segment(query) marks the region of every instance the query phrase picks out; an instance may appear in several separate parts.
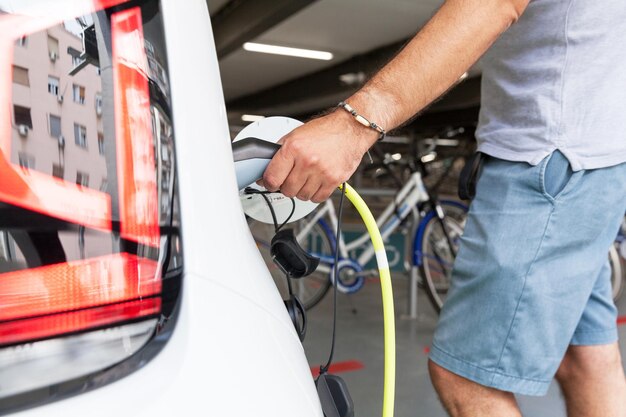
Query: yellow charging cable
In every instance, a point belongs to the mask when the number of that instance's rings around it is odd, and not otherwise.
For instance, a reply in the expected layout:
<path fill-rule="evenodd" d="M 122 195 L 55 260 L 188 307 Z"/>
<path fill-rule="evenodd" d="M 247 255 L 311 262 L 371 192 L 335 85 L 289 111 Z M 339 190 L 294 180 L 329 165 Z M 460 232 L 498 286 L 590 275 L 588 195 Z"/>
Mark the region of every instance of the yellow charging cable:
<path fill-rule="evenodd" d="M 364 201 L 360 196 L 349 184 L 345 183 L 345 194 L 357 210 L 365 224 L 374 248 L 380 276 L 382 293 L 384 324 L 384 379 L 383 408 L 382 417 L 393 417 L 394 413 L 395 393 L 395 370 L 396 366 L 395 329 L 395 324 L 393 294 L 389 267 L 385 249 L 381 235 L 373 215 Z"/>

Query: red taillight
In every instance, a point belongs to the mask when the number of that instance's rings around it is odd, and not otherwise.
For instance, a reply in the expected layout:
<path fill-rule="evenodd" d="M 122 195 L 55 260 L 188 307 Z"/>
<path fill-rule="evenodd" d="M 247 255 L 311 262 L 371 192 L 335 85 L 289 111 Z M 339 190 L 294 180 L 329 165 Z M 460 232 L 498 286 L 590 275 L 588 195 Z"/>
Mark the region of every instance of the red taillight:
<path fill-rule="evenodd" d="M 46 174 L 31 170 L 27 171 L 23 170 L 18 166 L 10 164 L 3 154 L 4 150 L 0 149 L 0 201 L 6 202 L 22 208 L 33 210 L 59 219 L 89 227 L 107 231 L 111 230 L 111 200 L 109 194 L 86 188 L 80 187 L 75 184 L 54 178 Z"/>
<path fill-rule="evenodd" d="M 137 7 L 123 6 L 129 0 L 60 0 L 56 2 L 30 2 L 9 7 L 22 12 L 11 14 L 0 5 L 0 160 L 0 290 L 0 415 L 7 407 L 21 408 L 46 397 L 48 388 L 59 399 L 77 378 L 86 378 L 92 388 L 112 379 L 98 375 L 125 361 L 149 343 L 155 333 L 163 335 L 173 326 L 182 274 L 180 250 L 176 242 L 180 220 L 175 210 L 173 132 L 165 43 L 159 28 L 159 0 L 145 0 Z M 142 10 L 150 11 L 145 17 L 152 24 L 144 39 Z M 115 370 L 115 378 L 136 368 L 130 365 Z M 140 357 L 143 362 L 160 350 L 158 346 Z M 10 81 L 16 67 L 24 76 Z M 161 227 L 171 234 L 161 237 Z M 42 389 L 36 395 L 19 396 Z M 48 76 L 48 89 L 41 83 Z"/>
<path fill-rule="evenodd" d="M 56 335 L 70 333 L 107 326 L 111 327 L 116 323 L 145 318 L 159 314 L 161 307 L 161 298 L 152 298 L 121 303 L 65 313 L 56 314 L 47 316 L 20 320 L 4 323 L 0 323 L 0 339 L 5 344 L 12 344 L 21 342 L 25 340 L 32 341 Z"/>
<path fill-rule="evenodd" d="M 110 304 L 141 300 L 145 297 L 160 295 L 161 289 L 161 282 L 156 262 L 125 253 L 59 264 L 0 274 L 0 345 L 29 339 L 33 328 L 33 323 L 59 323 L 45 332 L 41 325 L 36 332 L 37 338 L 65 332 L 71 332 L 113 323 L 128 319 L 135 319 L 146 314 L 153 314 L 158 311 L 136 310 L 136 316 L 129 315 L 131 310 L 124 310 L 124 314 L 119 316 L 114 313 L 122 311 L 118 307 Z M 108 322 L 103 322 L 103 314 L 91 314 L 90 311 L 107 311 Z M 31 319 L 34 317 L 55 314 L 63 312 L 70 312 L 59 316 Z M 103 309 L 81 310 L 108 305 Z M 25 326 L 23 331 L 19 331 L 21 326 Z M 72 328 L 71 323 L 77 324 Z"/>
<path fill-rule="evenodd" d="M 152 130 L 148 81 L 148 62 L 144 47 L 144 40 L 140 9 L 137 7 L 112 15 L 111 22 L 115 99 L 115 120 L 117 135 L 117 145 L 121 231 L 122 237 L 150 246 L 158 246 L 159 235 L 158 220 L 158 206 Z"/>
<path fill-rule="evenodd" d="M 150 307 L 145 309 L 143 297 L 158 296 L 161 290 L 161 278 L 155 261 L 124 253 L 0 274 L 0 346 L 27 340 L 82 330 L 157 313 L 160 301 L 149 301 Z M 148 82 L 148 64 L 145 51 L 140 8 L 136 7 L 111 15 L 112 54 L 114 87 L 120 224 L 121 237 L 157 248 L 160 240 L 156 175 Z M 24 170 L 5 159 L 4 153 L 10 150 L 10 118 L 0 145 L 0 201 L 48 215 L 71 223 L 111 232 L 112 218 L 111 198 L 108 194 L 87 188 L 32 170 Z M 51 17 L 35 17 L 17 16 L 11 33 L 16 37 L 23 35 L 25 30 L 35 30 L 50 24 Z M 121 0 L 96 0 L 94 6 L 101 7 L 119 4 Z M 124 303 L 143 307 L 130 309 L 113 303 Z M 4 50 L 11 49 L 12 44 L 6 43 Z M 42 318 L 33 318 L 46 315 L 58 315 Z M 1 22 L 8 26 L 7 18 Z"/>

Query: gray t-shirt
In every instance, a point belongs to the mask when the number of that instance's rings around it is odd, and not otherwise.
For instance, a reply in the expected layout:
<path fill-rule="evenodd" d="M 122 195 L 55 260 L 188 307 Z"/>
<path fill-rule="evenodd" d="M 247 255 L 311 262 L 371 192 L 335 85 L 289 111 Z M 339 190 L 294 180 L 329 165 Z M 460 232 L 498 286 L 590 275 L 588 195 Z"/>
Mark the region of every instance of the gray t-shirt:
<path fill-rule="evenodd" d="M 522 17 L 503 34 L 483 58 L 482 101 L 477 137 L 480 151 L 505 160 L 522 161 L 535 165 L 557 148 L 569 159 L 573 170 L 601 168 L 626 162 L 626 0 L 531 0 Z"/>

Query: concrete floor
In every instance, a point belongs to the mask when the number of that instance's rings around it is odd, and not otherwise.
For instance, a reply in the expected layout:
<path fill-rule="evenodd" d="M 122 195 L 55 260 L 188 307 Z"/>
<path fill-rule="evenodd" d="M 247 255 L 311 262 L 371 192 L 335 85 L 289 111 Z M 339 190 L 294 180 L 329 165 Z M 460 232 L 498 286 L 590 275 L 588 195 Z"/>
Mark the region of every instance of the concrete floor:
<path fill-rule="evenodd" d="M 360 292 L 350 296 L 340 294 L 338 300 L 338 315 L 337 342 L 334 362 L 339 368 L 338 374 L 346 380 L 355 405 L 356 417 L 377 417 L 381 415 L 383 386 L 383 332 L 380 287 L 376 281 L 370 280 Z M 396 311 L 397 364 L 395 416 L 400 417 L 447 417 L 429 381 L 427 369 L 428 352 L 437 318 L 425 294 L 421 289 L 418 300 L 419 319 L 409 320 L 402 317 L 407 310 L 407 300 L 408 280 L 400 273 L 393 278 L 394 295 Z M 308 314 L 309 326 L 304 345 L 310 365 L 318 370 L 320 364 L 326 362 L 330 346 L 332 323 L 332 292 Z M 518 397 L 524 417 L 566 417 L 564 404 L 558 387 L 554 383 L 546 397 Z M 626 324 L 619 327 L 622 354 L 626 359 Z M 626 314 L 626 294 L 618 304 L 621 316 Z"/>

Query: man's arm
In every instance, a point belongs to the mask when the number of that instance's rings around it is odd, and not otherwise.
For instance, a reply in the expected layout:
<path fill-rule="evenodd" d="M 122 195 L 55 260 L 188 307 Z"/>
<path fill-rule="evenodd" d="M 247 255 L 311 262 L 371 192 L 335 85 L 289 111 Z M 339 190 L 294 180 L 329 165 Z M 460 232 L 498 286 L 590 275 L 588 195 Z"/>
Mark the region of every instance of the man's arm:
<path fill-rule="evenodd" d="M 518 19 L 530 0 L 447 0 L 420 32 L 408 43 L 402 51 L 383 68 L 360 90 L 346 100 L 356 111 L 388 131 L 400 125 L 429 104 L 451 87 L 470 66 L 474 64 L 499 36 Z M 270 163 L 264 175 L 263 182 L 268 189 L 274 191 L 280 189 L 286 196 L 319 202 L 327 199 L 336 187 L 351 176 L 360 162 L 364 153 L 373 145 L 379 136 L 377 132 L 360 124 L 346 111 L 339 109 L 333 113 L 311 121 L 293 131 L 282 139 L 283 146 Z"/>

